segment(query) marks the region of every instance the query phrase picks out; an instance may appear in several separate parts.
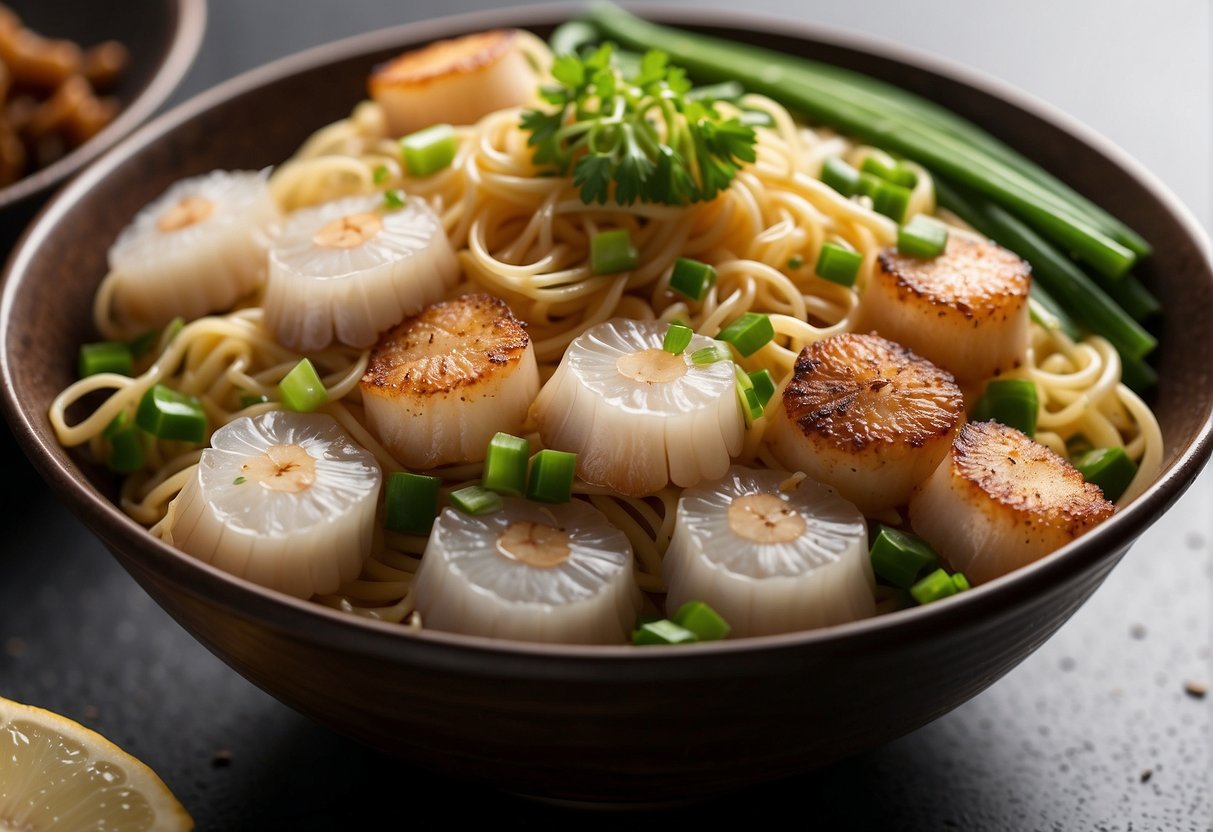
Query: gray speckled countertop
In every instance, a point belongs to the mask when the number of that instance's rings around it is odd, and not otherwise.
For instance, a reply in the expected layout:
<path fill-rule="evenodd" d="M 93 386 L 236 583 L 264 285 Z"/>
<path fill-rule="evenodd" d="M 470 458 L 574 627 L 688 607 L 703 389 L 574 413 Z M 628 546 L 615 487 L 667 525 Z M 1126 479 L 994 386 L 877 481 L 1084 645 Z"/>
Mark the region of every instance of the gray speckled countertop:
<path fill-rule="evenodd" d="M 1158 526 L 1144 536 L 1085 607 L 1035 654 L 982 695 L 909 736 L 820 773 L 665 813 L 647 813 L 627 823 L 760 822 L 788 810 L 813 829 L 1118 830 L 1208 830 L 1213 812 L 1212 699 L 1185 691 L 1188 682 L 1213 683 L 1210 649 L 1213 590 L 1213 475 L 1206 474 Z M 250 685 L 190 638 L 149 599 L 44 487 L 36 486 L 0 520 L 0 695 L 54 709 L 96 728 L 149 763 L 170 785 L 203 829 L 351 829 L 386 819 L 421 827 L 488 812 L 538 824 L 618 825 L 619 816 L 586 816 L 447 780 L 398 764 L 314 725 Z M 1162 0 L 1148 5 L 1122 0 L 1091 4 L 1036 0 L 999 4 L 950 0 L 924 5 L 888 2 L 753 0 L 751 9 L 872 33 L 981 69 L 1054 103 L 1114 139 L 1175 190 L 1206 228 L 1213 224 L 1210 149 L 1213 145 L 1213 20 L 1206 0 Z M 254 65 L 310 45 L 383 25 L 487 7 L 487 0 L 342 0 L 211 0 L 210 28 L 202 52 L 176 101 Z M 699 4 L 727 8 L 726 0 Z"/>

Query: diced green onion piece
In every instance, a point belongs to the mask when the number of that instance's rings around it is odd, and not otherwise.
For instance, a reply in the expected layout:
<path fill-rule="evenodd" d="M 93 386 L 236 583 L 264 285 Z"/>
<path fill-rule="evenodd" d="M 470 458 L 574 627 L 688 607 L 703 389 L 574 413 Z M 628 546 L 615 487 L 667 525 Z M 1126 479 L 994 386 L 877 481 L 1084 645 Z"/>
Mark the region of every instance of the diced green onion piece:
<path fill-rule="evenodd" d="M 448 124 L 436 124 L 404 137 L 400 141 L 403 161 L 410 176 L 422 177 L 430 175 L 449 166 L 455 157 L 457 149 L 453 128 Z"/>
<path fill-rule="evenodd" d="M 144 430 L 160 439 L 201 442 L 206 434 L 207 421 L 204 409 L 198 399 L 175 391 L 157 383 L 144 394 L 136 413 L 136 423 Z"/>
<path fill-rule="evenodd" d="M 786 265 L 788 269 L 794 271 L 800 269 L 804 264 L 803 258 L 799 255 L 794 255 L 789 258 Z"/>
<path fill-rule="evenodd" d="M 510 496 L 523 496 L 526 490 L 528 464 L 530 453 L 529 446 L 526 440 L 500 431 L 491 439 L 487 449 L 481 485 L 492 491 Z"/>
<path fill-rule="evenodd" d="M 776 385 L 768 369 L 762 369 L 748 374 L 750 380 L 758 400 L 764 408 L 770 400 L 776 390 Z"/>
<path fill-rule="evenodd" d="M 705 603 L 700 601 L 690 601 L 680 606 L 675 613 L 672 620 L 676 624 L 692 632 L 699 641 L 708 641 L 724 639 L 731 630 L 730 626 L 718 613 Z"/>
<path fill-rule="evenodd" d="M 406 196 L 401 188 L 385 190 L 384 197 L 384 206 L 386 210 L 396 211 L 404 207 L 406 203 Z"/>
<path fill-rule="evenodd" d="M 1102 491 L 1107 500 L 1114 502 L 1122 496 L 1137 472 L 1137 466 L 1121 447 L 1093 449 L 1074 457 L 1072 463 L 1087 481 L 1097 485 Z"/>
<path fill-rule="evenodd" d="M 631 241 L 627 229 L 618 229 L 610 231 L 601 232 L 592 237 L 590 243 L 591 272 L 596 275 L 617 273 L 634 269 L 638 263 L 638 253 Z"/>
<path fill-rule="evenodd" d="M 278 387 L 281 398 L 289 409 L 299 412 L 311 412 L 328 401 L 328 394 L 317 372 L 309 359 L 304 358 L 283 378 Z"/>
<path fill-rule="evenodd" d="M 572 487 L 576 469 L 576 454 L 549 449 L 543 449 L 532 458 L 527 490 L 527 497 L 536 501 L 552 503 L 563 503 L 571 499 Z"/>
<path fill-rule="evenodd" d="M 101 436 L 106 439 L 111 439 L 124 428 L 131 423 L 131 417 L 128 411 L 124 410 L 119 412 L 103 430 Z"/>
<path fill-rule="evenodd" d="M 133 375 L 133 361 L 131 347 L 125 342 L 110 341 L 81 345 L 78 365 L 79 377 L 82 378 L 102 373 L 115 373 L 126 376 Z"/>
<path fill-rule="evenodd" d="M 267 396 L 260 394 L 255 395 L 251 394 L 241 394 L 239 402 L 242 410 L 251 407 L 271 401 Z"/>
<path fill-rule="evenodd" d="M 889 217 L 898 223 L 902 222 L 909 204 L 911 193 L 909 189 L 901 186 L 886 182 L 877 187 L 872 195 L 873 203 L 873 208 L 876 212 Z"/>
<path fill-rule="evenodd" d="M 146 461 L 146 449 L 141 428 L 129 422 L 129 416 L 120 427 L 109 435 L 111 451 L 107 467 L 118 473 L 128 474 L 143 468 Z"/>
<path fill-rule="evenodd" d="M 917 183 L 917 176 L 914 171 L 899 162 L 888 164 L 885 160 L 874 155 L 868 155 L 861 165 L 861 170 L 893 184 L 912 189 Z"/>
<path fill-rule="evenodd" d="M 694 643 L 697 639 L 695 633 L 667 619 L 655 621 L 643 624 L 633 632 L 633 643 L 640 646 L 653 645 Z"/>
<path fill-rule="evenodd" d="M 763 406 L 755 392 L 753 383 L 748 374 L 738 365 L 734 365 L 736 381 L 736 388 L 747 428 L 763 415 Z"/>
<path fill-rule="evenodd" d="M 694 301 L 702 301 L 710 289 L 715 285 L 717 277 L 715 269 L 709 264 L 686 258 L 678 258 L 675 262 L 671 275 L 669 285 L 671 289 Z"/>
<path fill-rule="evenodd" d="M 773 340 L 775 332 L 768 314 L 750 312 L 744 314 L 725 327 L 716 338 L 729 343 L 745 358 L 751 355 Z"/>
<path fill-rule="evenodd" d="M 712 345 L 697 350 L 692 353 L 691 358 L 692 363 L 696 365 L 705 365 L 732 359 L 732 355 L 726 346 L 715 341 Z"/>
<path fill-rule="evenodd" d="M 951 577 L 954 586 L 957 592 L 969 590 L 971 586 L 966 577 L 962 573 L 956 572 Z"/>
<path fill-rule="evenodd" d="M 373 175 L 373 183 L 377 185 L 383 184 L 389 178 L 390 172 L 386 165 L 380 164 L 374 168 Z"/>
<path fill-rule="evenodd" d="M 1029 437 L 1034 437 L 1038 410 L 1038 398 L 1035 384 L 1029 380 L 1019 379 L 997 379 L 990 382 L 974 409 L 973 421 L 986 421 L 992 419 L 1010 427 L 1016 428 Z"/>
<path fill-rule="evenodd" d="M 144 332 L 132 339 L 129 343 L 131 355 L 135 360 L 147 354 L 155 347 L 159 339 L 160 334 L 158 330 L 152 329 Z"/>
<path fill-rule="evenodd" d="M 429 534 L 437 513 L 441 478 L 407 472 L 393 472 L 388 477 L 385 502 L 385 527 L 393 531 L 416 534 Z"/>
<path fill-rule="evenodd" d="M 910 593 L 919 604 L 927 604 L 958 593 L 958 588 L 951 577 L 943 568 L 939 568 L 914 584 L 910 589 Z"/>
<path fill-rule="evenodd" d="M 898 229 L 897 242 L 897 251 L 911 256 L 927 259 L 936 257 L 943 253 L 947 245 L 948 235 L 947 227 L 941 222 L 925 215 L 919 214 Z"/>
<path fill-rule="evenodd" d="M 831 282 L 848 287 L 853 286 L 863 261 L 863 255 L 859 252 L 848 249 L 834 243 L 823 243 L 815 268 L 816 275 Z"/>
<path fill-rule="evenodd" d="M 663 348 L 666 352 L 681 354 L 691 342 L 694 332 L 690 327 L 679 323 L 671 323 L 663 340 Z"/>
<path fill-rule="evenodd" d="M 241 485 L 247 483 L 247 478 L 243 476 L 236 476 L 233 481 L 233 485 Z"/>
<path fill-rule="evenodd" d="M 491 513 L 501 510 L 503 506 L 502 496 L 481 486 L 469 486 L 455 491 L 450 494 L 450 502 L 456 508 L 466 514 L 477 515 Z"/>
<path fill-rule="evenodd" d="M 935 567 L 939 557 L 927 543 L 915 535 L 882 526 L 869 552 L 873 568 L 878 577 L 897 587 L 907 589 L 913 586 L 924 569 Z"/>
<path fill-rule="evenodd" d="M 857 188 L 857 192 L 861 195 L 873 198 L 878 190 L 886 184 L 882 179 L 871 174 L 865 172 L 859 174 L 859 179 Z"/>
<path fill-rule="evenodd" d="M 854 195 L 858 192 L 860 183 L 860 173 L 852 166 L 837 157 L 829 157 L 823 163 L 821 175 L 821 181 L 844 196 L 849 197 Z"/>

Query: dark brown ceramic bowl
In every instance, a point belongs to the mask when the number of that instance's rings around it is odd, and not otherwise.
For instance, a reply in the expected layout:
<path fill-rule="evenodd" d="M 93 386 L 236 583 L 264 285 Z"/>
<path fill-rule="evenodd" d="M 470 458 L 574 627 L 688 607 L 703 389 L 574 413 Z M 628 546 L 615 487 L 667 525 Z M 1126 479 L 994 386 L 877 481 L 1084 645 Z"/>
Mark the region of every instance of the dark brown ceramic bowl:
<path fill-rule="evenodd" d="M 124 0 L 120 2 L 97 2 L 93 0 L 4 0 L 26 25 L 47 37 L 66 38 L 87 46 L 110 39 L 122 42 L 130 52 L 131 61 L 113 94 L 123 107 L 116 119 L 89 141 L 57 161 L 0 190 L 0 251 L 6 251 L 54 187 L 61 184 L 147 120 L 175 89 L 196 56 L 205 28 L 206 0 Z"/>
<path fill-rule="evenodd" d="M 105 250 L 132 215 L 174 180 L 216 168 L 259 168 L 287 158 L 312 130 L 347 113 L 364 92 L 367 69 L 403 48 L 491 25 L 524 25 L 545 36 L 563 14 L 548 7 L 451 19 L 370 34 L 279 62 L 218 87 L 151 124 L 78 179 L 46 209 L 10 263 L 0 311 L 4 408 L 20 442 L 58 493 L 99 535 L 128 571 L 188 630 L 235 669 L 292 707 L 358 739 L 429 768 L 544 796 L 599 801 L 634 801 L 709 794 L 808 770 L 895 738 L 945 713 L 990 685 L 1050 636 L 1092 593 L 1130 545 L 1189 485 L 1209 455 L 1213 391 L 1206 357 L 1213 353 L 1213 275 L 1201 233 L 1182 206 L 1135 163 L 1088 131 L 1022 95 L 923 58 L 824 37 L 812 28 L 736 15 L 645 10 L 663 20 L 801 53 L 895 80 L 987 126 L 1129 222 L 1155 244 L 1157 255 L 1140 273 L 1166 304 L 1155 403 L 1167 441 L 1165 471 L 1145 495 L 1094 532 L 1026 569 L 929 607 L 820 631 L 669 649 L 559 647 L 460 637 L 362 620 L 276 594 L 217 571 L 154 540 L 113 505 L 114 479 L 58 447 L 45 415 L 52 397 L 71 380 L 78 343 L 91 337 L 90 298 L 105 269 Z"/>

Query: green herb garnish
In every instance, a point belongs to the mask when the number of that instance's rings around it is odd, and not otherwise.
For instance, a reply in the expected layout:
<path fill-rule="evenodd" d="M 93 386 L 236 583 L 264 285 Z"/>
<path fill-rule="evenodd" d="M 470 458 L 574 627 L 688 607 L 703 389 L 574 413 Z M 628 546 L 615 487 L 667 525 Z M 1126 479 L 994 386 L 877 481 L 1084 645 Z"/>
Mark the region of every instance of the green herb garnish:
<path fill-rule="evenodd" d="M 531 133 L 527 143 L 534 148 L 534 163 L 566 176 L 570 171 L 584 203 L 605 203 L 611 198 L 625 206 L 637 201 L 678 205 L 712 198 L 728 187 L 742 163 L 756 160 L 754 129 L 735 118 L 723 118 L 711 97 L 694 98 L 690 82 L 682 68 L 669 65 L 666 53 L 654 49 L 643 56 L 638 72 L 627 78 L 613 60 L 614 46 L 608 42 L 584 59 L 571 53 L 557 56 L 551 70 L 558 84 L 542 89 L 541 96 L 556 110 L 529 110 L 523 114 L 522 127 Z"/>

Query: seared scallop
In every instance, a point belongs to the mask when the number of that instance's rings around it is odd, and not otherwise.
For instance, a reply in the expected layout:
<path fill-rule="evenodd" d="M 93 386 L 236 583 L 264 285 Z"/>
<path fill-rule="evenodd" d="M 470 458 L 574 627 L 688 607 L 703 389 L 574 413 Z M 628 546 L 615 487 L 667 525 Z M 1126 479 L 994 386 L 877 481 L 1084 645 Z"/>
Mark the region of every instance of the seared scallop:
<path fill-rule="evenodd" d="M 486 294 L 473 294 L 430 306 L 385 334 L 374 349 L 360 387 L 370 429 L 399 462 L 408 467 L 425 469 L 446 464 L 484 460 L 488 442 L 497 432 L 518 433 L 539 387 L 539 375 L 533 348 L 524 324 L 515 318 L 504 301 Z"/>
<path fill-rule="evenodd" d="M 911 499 L 909 511 L 912 528 L 973 584 L 984 583 L 1034 561 L 1075 539 L 1115 513 L 1097 486 L 1086 482 L 1076 469 L 1051 450 L 1035 442 L 1017 430 L 992 421 L 964 425 L 947 458 Z"/>
<path fill-rule="evenodd" d="M 399 136 L 439 123 L 466 125 L 474 123 L 488 113 L 529 103 L 535 94 L 538 77 L 522 48 L 523 34 L 515 30 L 494 30 L 442 41 L 405 53 L 374 70 L 369 81 L 371 96 L 383 109 L 391 136 Z"/>
<path fill-rule="evenodd" d="M 862 298 L 859 328 L 874 330 L 938 364 L 963 382 L 975 382 L 1022 365 L 1028 347 L 1030 267 L 1016 255 L 993 243 L 953 232 L 942 255 L 925 260 L 889 249 L 882 252 Z"/>
<path fill-rule="evenodd" d="M 767 442 L 780 464 L 835 487 L 841 495 L 869 515 L 906 503 L 915 485 L 929 476 L 946 454 L 964 418 L 963 396 L 951 375 L 908 349 L 876 335 L 843 333 L 809 345 L 798 356 L 792 375 L 768 408 Z"/>

